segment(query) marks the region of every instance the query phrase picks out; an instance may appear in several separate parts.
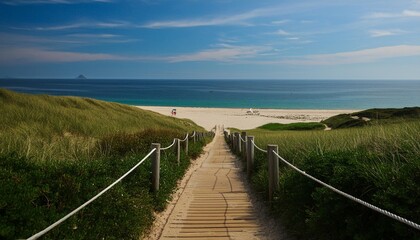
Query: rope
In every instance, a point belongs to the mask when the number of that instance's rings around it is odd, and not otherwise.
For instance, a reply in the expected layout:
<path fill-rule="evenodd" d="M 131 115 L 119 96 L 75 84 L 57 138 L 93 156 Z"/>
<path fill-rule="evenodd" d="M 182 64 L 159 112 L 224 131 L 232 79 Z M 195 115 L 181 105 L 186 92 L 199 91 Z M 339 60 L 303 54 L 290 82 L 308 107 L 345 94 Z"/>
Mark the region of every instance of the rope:
<path fill-rule="evenodd" d="M 246 139 L 245 141 L 239 133 L 240 140 L 245 143 L 246 141 Z"/>
<path fill-rule="evenodd" d="M 267 153 L 267 150 L 264 150 L 260 148 L 256 145 L 254 141 L 251 141 L 254 146 L 259 150 L 262 152 Z"/>
<path fill-rule="evenodd" d="M 48 227 L 32 236 L 27 239 L 28 240 L 32 240 L 37 239 L 49 231 L 63 222 L 70 217 L 75 214 L 82 209 L 95 200 L 110 189 L 124 178 L 133 171 L 147 159 L 150 155 L 156 151 L 156 148 L 154 148 L 139 162 L 132 168 L 110 185 L 99 193 L 83 204 L 59 220 L 52 224 Z"/>
<path fill-rule="evenodd" d="M 196 134 L 195 130 L 192 135 L 189 137 L 194 137 Z"/>
<path fill-rule="evenodd" d="M 346 193 L 331 186 L 312 176 L 301 170 L 290 163 L 284 159 L 280 156 L 274 151 L 273 151 L 277 156 L 281 160 L 290 167 L 292 168 L 301 174 L 324 186 L 337 193 L 345 197 L 362 205 L 380 213 L 391 218 L 401 222 L 405 224 L 418 230 L 420 230 L 420 225 L 413 222 L 397 215 L 385 210 L 375 206 L 360 199 Z"/>
<path fill-rule="evenodd" d="M 172 147 L 173 145 L 174 147 L 174 143 L 175 144 L 177 139 L 175 138 L 173 141 L 173 143 L 167 147 L 163 148 L 160 148 L 161 152 L 163 150 L 166 150 Z"/>
<path fill-rule="evenodd" d="M 187 133 L 185 138 L 182 140 L 179 141 L 181 142 L 185 142 L 188 138 L 189 134 Z"/>

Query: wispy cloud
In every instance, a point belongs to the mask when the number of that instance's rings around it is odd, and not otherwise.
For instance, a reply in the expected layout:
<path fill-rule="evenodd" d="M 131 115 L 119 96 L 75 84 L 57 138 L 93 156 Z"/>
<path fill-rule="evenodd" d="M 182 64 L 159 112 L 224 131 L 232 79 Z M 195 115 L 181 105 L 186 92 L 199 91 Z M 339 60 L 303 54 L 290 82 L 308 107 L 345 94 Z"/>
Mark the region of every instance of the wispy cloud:
<path fill-rule="evenodd" d="M 393 18 L 416 17 L 420 17 L 420 11 L 410 10 L 404 10 L 401 12 L 374 12 L 366 16 L 364 16 L 364 18 L 369 19 L 374 19 Z"/>
<path fill-rule="evenodd" d="M 97 53 L 89 53 L 73 52 L 59 51 L 37 48 L 1 48 L 0 63 L 3 64 L 13 64 L 32 63 L 55 62 L 76 62 L 93 61 L 116 60 L 127 60 L 127 58 L 125 57 L 109 54 Z"/>
<path fill-rule="evenodd" d="M 330 54 L 326 54 L 310 55 L 302 57 L 296 57 L 281 61 L 276 63 L 286 64 L 299 65 L 330 65 L 351 64 L 360 63 L 373 62 L 385 59 L 394 58 L 416 56 L 420 56 L 420 45 L 398 45 L 396 46 L 391 46 L 375 48 L 346 52 L 342 52 Z"/>
<path fill-rule="evenodd" d="M 257 55 L 270 49 L 272 49 L 267 47 L 251 46 L 236 46 L 225 44 L 220 44 L 219 48 L 203 50 L 195 53 L 174 56 L 168 57 L 167 60 L 171 62 L 189 62 L 206 61 L 229 62 L 240 59 L 256 57 Z"/>
<path fill-rule="evenodd" d="M 282 25 L 290 22 L 290 20 L 286 19 L 282 20 L 271 21 L 271 25 Z"/>
<path fill-rule="evenodd" d="M 266 16 L 274 14 L 273 9 L 257 9 L 251 11 L 229 16 L 221 16 L 210 18 L 188 19 L 182 20 L 160 21 L 151 22 L 143 25 L 144 28 L 176 28 L 197 27 L 207 26 L 226 25 L 250 25 L 244 21 L 259 17 Z"/>
<path fill-rule="evenodd" d="M 205 61 L 218 62 L 232 62 L 238 60 L 251 59 L 263 55 L 267 52 L 271 51 L 273 47 L 261 46 L 237 46 L 226 44 L 218 44 L 213 48 L 185 54 L 161 56 L 149 56 L 135 55 L 129 56 L 101 53 L 91 53 L 63 51 L 38 47 L 22 47 L 18 48 L 14 47 L 0 47 L 2 54 L 0 57 L 0 64 L 4 65 L 34 63 L 41 63 L 58 62 L 62 63 L 75 62 L 102 61 L 144 61 L 149 62 L 151 61 L 173 63 L 182 62 L 201 62 Z"/>
<path fill-rule="evenodd" d="M 263 26 L 268 26 L 281 25 L 287 23 L 292 20 L 286 19 L 281 19 L 282 16 L 300 12 L 304 12 L 310 10 L 315 10 L 318 8 L 322 8 L 327 6 L 343 4 L 336 1 L 326 0 L 319 1 L 298 1 L 291 3 L 286 3 L 274 5 L 270 7 L 257 8 L 252 10 L 235 13 L 229 13 L 222 15 L 193 18 L 178 19 L 158 21 L 152 21 L 141 25 L 141 27 L 148 28 L 183 28 L 192 27 L 215 26 L 231 25 L 244 26 L 256 26 L 251 20 L 271 17 L 281 18 L 278 20 L 268 19 L 268 22 L 259 24 Z"/>
<path fill-rule="evenodd" d="M 121 35 L 109 34 L 69 34 L 65 36 L 70 40 L 75 41 L 79 41 L 80 43 L 87 44 L 109 43 L 125 43 L 136 42 L 140 41 L 139 39 L 129 38 L 126 37 Z"/>
<path fill-rule="evenodd" d="M 27 30 L 46 31 L 57 31 L 74 29 L 85 28 L 126 28 L 132 25 L 131 23 L 124 21 L 114 21 L 112 22 L 83 22 L 68 24 L 50 26 L 21 28 L 14 27 L 11 29 L 22 30 Z"/>
<path fill-rule="evenodd" d="M 373 30 L 369 31 L 369 33 L 371 37 L 382 37 L 389 36 L 398 35 L 406 33 L 407 32 L 399 29 L 394 29 L 392 30 Z"/>
<path fill-rule="evenodd" d="M 28 35 L 17 34 L 1 33 L 0 31 L 0 46 L 12 46 L 16 48 L 24 47 L 22 48 L 33 47 L 46 47 L 50 48 L 54 47 L 57 48 L 92 45 L 103 44 L 113 44 L 133 42 L 140 41 L 139 39 L 128 38 L 122 35 L 109 34 L 105 33 L 101 34 L 71 34 L 55 36 L 47 36 L 49 37 Z"/>
<path fill-rule="evenodd" d="M 284 30 L 280 29 L 278 30 L 277 31 L 272 33 L 273 34 L 283 36 L 288 36 L 292 35 L 292 34 Z"/>
<path fill-rule="evenodd" d="M 114 1 L 112 0 L 7 0 L 0 3 L 0 4 L 3 3 L 4 4 L 16 6 L 19 5 L 25 5 L 44 4 L 69 4 L 88 3 L 109 3 Z"/>
<path fill-rule="evenodd" d="M 203 50 L 198 52 L 187 54 L 172 56 L 165 58 L 170 62 L 185 62 L 204 61 L 208 61 L 229 62 L 240 59 L 251 58 L 255 57 L 264 52 L 271 50 L 271 47 L 261 46 L 237 46 L 226 44 L 219 44 L 217 48 Z"/>
<path fill-rule="evenodd" d="M 67 36 L 71 37 L 80 38 L 102 38 L 106 39 L 113 38 L 121 37 L 121 35 L 109 34 L 68 34 Z"/>

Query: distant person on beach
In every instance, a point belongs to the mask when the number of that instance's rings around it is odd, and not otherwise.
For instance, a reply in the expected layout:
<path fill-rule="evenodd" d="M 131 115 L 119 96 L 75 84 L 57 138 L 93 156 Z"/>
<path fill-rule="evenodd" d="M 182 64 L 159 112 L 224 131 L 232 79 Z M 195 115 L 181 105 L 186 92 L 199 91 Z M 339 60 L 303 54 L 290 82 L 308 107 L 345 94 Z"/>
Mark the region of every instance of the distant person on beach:
<path fill-rule="evenodd" d="M 176 116 L 176 109 L 172 109 L 171 114 L 172 116 Z"/>

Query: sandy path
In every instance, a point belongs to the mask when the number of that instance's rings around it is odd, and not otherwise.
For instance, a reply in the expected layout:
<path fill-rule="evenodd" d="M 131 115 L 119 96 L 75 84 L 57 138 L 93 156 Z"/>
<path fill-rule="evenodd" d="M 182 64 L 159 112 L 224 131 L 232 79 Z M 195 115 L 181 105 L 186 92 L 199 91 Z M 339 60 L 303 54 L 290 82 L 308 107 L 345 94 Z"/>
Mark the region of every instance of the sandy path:
<path fill-rule="evenodd" d="M 180 190 L 176 195 L 177 200 L 171 204 L 170 208 L 164 216 L 161 216 L 159 227 L 155 227 L 151 235 L 146 239 L 263 239 L 285 239 L 284 234 L 279 234 L 275 226 L 267 223 L 267 219 L 261 216 L 260 206 L 255 206 L 254 202 L 249 195 L 247 187 L 244 185 L 242 177 L 242 170 L 238 167 L 237 160 L 230 152 L 220 132 L 219 132 L 211 144 L 208 145 L 207 152 L 199 159 L 197 163 L 183 181 L 185 185 L 180 187 Z M 165 221 L 161 217 L 168 217 Z M 163 231 L 161 230 L 164 225 Z"/>
<path fill-rule="evenodd" d="M 181 107 L 176 107 L 177 112 L 176 117 L 190 119 L 199 125 L 209 130 L 213 128 L 217 124 L 224 125 L 226 128 L 231 127 L 242 129 L 252 129 L 268 123 L 281 123 L 304 122 L 317 122 L 338 114 L 355 112 L 359 110 L 309 110 L 275 109 L 253 109 L 254 112 L 258 111 L 258 114 L 248 114 L 249 109 L 229 108 L 203 108 Z M 153 111 L 165 115 L 170 116 L 171 114 L 172 107 L 139 106 L 140 108 Z"/>

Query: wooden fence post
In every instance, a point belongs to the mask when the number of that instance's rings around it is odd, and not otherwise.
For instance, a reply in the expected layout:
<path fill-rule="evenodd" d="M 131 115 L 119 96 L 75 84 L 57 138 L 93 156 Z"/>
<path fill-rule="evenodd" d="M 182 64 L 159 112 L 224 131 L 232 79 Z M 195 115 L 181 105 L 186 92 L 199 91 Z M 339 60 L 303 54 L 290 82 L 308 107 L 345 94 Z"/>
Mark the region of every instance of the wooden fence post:
<path fill-rule="evenodd" d="M 159 189 L 160 171 L 160 143 L 152 143 L 151 147 L 154 148 L 156 148 L 156 150 L 152 155 L 152 190 L 153 192 L 157 192 Z"/>
<path fill-rule="evenodd" d="M 193 143 L 197 142 L 196 141 L 197 134 L 194 130 L 193 137 Z"/>
<path fill-rule="evenodd" d="M 269 183 L 269 200 L 271 201 L 273 200 L 274 192 L 279 189 L 279 175 L 278 177 L 279 171 L 279 163 L 277 155 L 273 154 L 278 152 L 278 145 L 268 145 L 267 148 L 268 163 Z"/>
<path fill-rule="evenodd" d="M 176 145 L 175 143 L 176 147 L 176 151 L 177 161 L 178 167 L 180 164 L 180 150 L 181 152 L 180 143 L 180 139 L 176 139 Z"/>
<path fill-rule="evenodd" d="M 240 133 L 238 132 L 235 133 L 236 139 L 236 145 L 237 149 L 236 149 L 238 154 L 242 153 L 241 152 L 241 144 Z"/>
<path fill-rule="evenodd" d="M 245 161 L 247 154 L 246 156 L 247 148 L 247 132 L 243 131 L 242 134 L 242 138 L 244 141 L 241 140 L 241 143 L 242 147 L 241 145 L 242 153 L 242 159 L 244 159 Z"/>
<path fill-rule="evenodd" d="M 189 148 L 188 150 L 189 146 L 188 147 L 189 144 L 189 138 L 188 140 L 189 136 L 187 136 L 185 142 L 185 154 L 188 155 L 188 152 Z"/>
<path fill-rule="evenodd" d="M 254 146 L 252 143 L 254 140 L 254 136 L 247 136 L 247 152 L 246 150 L 247 156 L 247 173 L 249 179 L 252 175 L 254 162 Z"/>
<path fill-rule="evenodd" d="M 230 134 L 232 135 L 232 149 L 234 154 L 236 151 L 236 141 L 237 143 L 236 138 L 236 134 L 234 133 Z"/>

